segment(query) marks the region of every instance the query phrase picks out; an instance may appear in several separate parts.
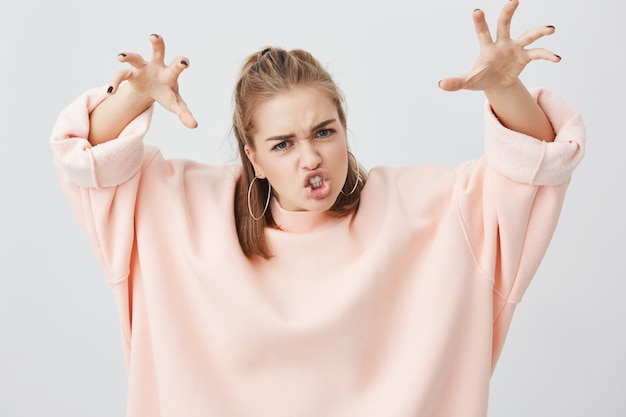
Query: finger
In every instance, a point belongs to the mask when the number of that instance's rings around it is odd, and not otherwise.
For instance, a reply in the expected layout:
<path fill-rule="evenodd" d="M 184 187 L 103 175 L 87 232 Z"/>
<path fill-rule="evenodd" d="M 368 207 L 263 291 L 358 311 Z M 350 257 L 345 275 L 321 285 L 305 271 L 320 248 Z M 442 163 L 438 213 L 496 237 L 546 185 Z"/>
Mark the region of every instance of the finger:
<path fill-rule="evenodd" d="M 177 101 L 172 108 L 172 110 L 179 118 L 184 125 L 189 128 L 197 128 L 198 124 L 183 99 L 179 96 Z"/>
<path fill-rule="evenodd" d="M 460 77 L 449 77 L 451 78 L 446 78 L 439 81 L 438 85 L 442 90 L 447 91 L 456 91 L 460 90 L 464 87 L 465 83 L 465 79 Z"/>
<path fill-rule="evenodd" d="M 526 49 L 527 54 L 530 59 L 535 60 L 547 60 L 553 62 L 558 62 L 562 59 L 560 56 L 552 52 L 542 48 L 534 48 L 530 49 Z"/>
<path fill-rule="evenodd" d="M 496 39 L 498 40 L 503 39 L 501 40 L 511 39 L 510 30 L 511 22 L 513 15 L 519 4 L 518 0 L 510 0 L 504 6 L 498 20 L 497 32 Z"/>
<path fill-rule="evenodd" d="M 489 28 L 486 22 L 484 12 L 479 9 L 475 9 L 473 13 L 473 18 L 475 29 L 479 44 L 482 46 L 487 46 L 493 44 L 493 40 L 490 33 Z"/>
<path fill-rule="evenodd" d="M 118 54 L 117 58 L 120 62 L 127 63 L 134 67 L 138 69 L 145 67 L 147 63 L 140 54 L 132 53 L 126 53 L 125 52 Z"/>
<path fill-rule="evenodd" d="M 180 56 L 175 59 L 172 62 L 169 66 L 169 68 L 176 76 L 180 75 L 180 73 L 189 67 L 190 62 L 188 58 L 183 56 Z"/>
<path fill-rule="evenodd" d="M 187 111 L 179 115 L 179 118 L 183 124 L 187 127 L 192 129 L 197 127 L 198 123 L 193 116 L 190 111 Z"/>
<path fill-rule="evenodd" d="M 152 58 L 151 60 L 158 63 L 163 64 L 164 58 L 165 47 L 163 38 L 157 34 L 151 34 L 149 39 L 152 44 Z"/>
<path fill-rule="evenodd" d="M 110 81 L 109 83 L 107 93 L 112 94 L 116 92 L 119 86 L 123 81 L 127 80 L 131 77 L 133 70 L 132 68 L 125 68 L 125 69 L 118 71 Z"/>
<path fill-rule="evenodd" d="M 555 31 L 555 27 L 551 25 L 545 26 L 536 28 L 529 30 L 518 37 L 516 42 L 523 47 L 525 47 L 531 44 L 541 37 L 553 34 Z"/>
<path fill-rule="evenodd" d="M 488 66 L 484 65 L 474 67 L 471 72 L 465 76 L 463 88 L 469 90 L 478 90 L 485 89 L 480 87 L 480 80 L 485 78 L 486 74 L 489 70 Z"/>

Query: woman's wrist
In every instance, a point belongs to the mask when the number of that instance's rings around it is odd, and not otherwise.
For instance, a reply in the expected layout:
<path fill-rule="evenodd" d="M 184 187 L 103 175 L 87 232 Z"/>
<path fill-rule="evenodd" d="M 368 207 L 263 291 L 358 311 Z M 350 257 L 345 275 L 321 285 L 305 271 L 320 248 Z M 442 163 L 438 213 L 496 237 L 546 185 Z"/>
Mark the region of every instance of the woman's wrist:
<path fill-rule="evenodd" d="M 88 139 L 92 145 L 97 145 L 116 138 L 126 126 L 132 120 L 147 109 L 154 103 L 154 99 L 149 96 L 135 92 L 127 82 L 119 88 L 116 92 L 108 97 L 93 110 L 90 115 L 90 131 Z"/>
<path fill-rule="evenodd" d="M 545 114 L 535 99 L 520 80 L 518 78 L 514 83 L 509 86 L 503 88 L 489 89 L 484 91 L 493 111 L 496 116 L 504 126 L 510 129 L 536 138 L 540 140 L 550 142 L 554 140 L 555 134 L 550 122 Z"/>

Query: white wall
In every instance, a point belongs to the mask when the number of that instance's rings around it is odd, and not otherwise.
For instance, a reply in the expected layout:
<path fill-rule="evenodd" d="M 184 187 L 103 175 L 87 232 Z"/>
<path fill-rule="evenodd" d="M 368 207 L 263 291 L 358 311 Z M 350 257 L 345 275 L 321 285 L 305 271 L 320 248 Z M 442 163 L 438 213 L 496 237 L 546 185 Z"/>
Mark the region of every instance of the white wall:
<path fill-rule="evenodd" d="M 88 87 L 104 85 L 121 65 L 115 60 L 118 52 L 130 50 L 149 55 L 148 34 L 155 32 L 165 36 L 169 60 L 181 53 L 190 57 L 191 65 L 181 78 L 183 95 L 201 125 L 193 132 L 181 126 L 173 115 L 158 110 L 147 141 L 159 145 L 167 157 L 186 157 L 212 163 L 225 163 L 236 157 L 229 134 L 232 86 L 239 64 L 247 54 L 267 45 L 306 48 L 327 65 L 346 94 L 353 151 L 366 166 L 434 163 L 455 165 L 482 153 L 482 93 L 444 93 L 437 88 L 438 79 L 468 70 L 478 52 L 470 16 L 474 7 L 484 8 L 492 27 L 505 0 L 450 0 L 423 2 L 392 0 L 381 2 L 344 1 L 244 0 L 231 2 L 161 1 L 11 0 L 0 5 L 0 118 L 3 132 L 0 159 L 0 417 L 43 416 L 123 416 L 126 382 L 113 298 L 85 238 L 62 195 L 53 170 L 48 142 L 51 127 L 62 107 Z M 625 116 L 624 54 L 626 3 L 622 0 L 589 2 L 522 0 L 513 27 L 514 35 L 535 25 L 554 24 L 557 34 L 537 42 L 563 56 L 562 63 L 533 62 L 522 77 L 529 86 L 548 86 L 583 111 L 589 138 L 587 157 L 575 173 L 553 243 L 513 322 L 509 337 L 492 383 L 491 416 L 584 416 L 623 417 L 626 413 L 626 307 L 626 237 L 625 134 L 621 124 Z"/>

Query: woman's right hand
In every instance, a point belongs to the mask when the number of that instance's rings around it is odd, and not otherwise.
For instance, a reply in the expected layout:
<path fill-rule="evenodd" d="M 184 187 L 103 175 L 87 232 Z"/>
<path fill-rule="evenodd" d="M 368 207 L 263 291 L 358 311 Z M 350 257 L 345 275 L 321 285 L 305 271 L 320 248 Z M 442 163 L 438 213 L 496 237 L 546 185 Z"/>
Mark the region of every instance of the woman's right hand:
<path fill-rule="evenodd" d="M 165 65 L 164 60 L 165 46 L 163 38 L 153 33 L 149 38 L 152 45 L 152 56 L 150 61 L 145 61 L 141 55 L 134 53 L 120 53 L 118 57 L 119 61 L 130 64 L 131 67 L 118 71 L 109 84 L 108 92 L 113 95 L 118 89 L 122 82 L 127 81 L 128 87 L 133 94 L 146 101 L 155 101 L 167 110 L 177 115 L 183 124 L 189 128 L 197 128 L 197 122 L 179 93 L 178 88 L 178 77 L 189 65 L 189 59 L 182 56 L 175 58 L 169 65 Z"/>

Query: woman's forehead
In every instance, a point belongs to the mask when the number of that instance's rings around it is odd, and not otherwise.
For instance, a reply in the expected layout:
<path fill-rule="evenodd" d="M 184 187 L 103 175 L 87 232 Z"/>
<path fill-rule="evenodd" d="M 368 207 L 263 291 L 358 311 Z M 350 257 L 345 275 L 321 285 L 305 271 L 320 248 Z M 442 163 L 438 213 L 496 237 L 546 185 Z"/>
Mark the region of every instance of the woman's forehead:
<path fill-rule="evenodd" d="M 279 93 L 259 105 L 254 114 L 255 132 L 261 135 L 265 133 L 276 134 L 297 133 L 286 131 L 296 129 L 308 129 L 318 124 L 322 121 L 332 119 L 339 119 L 336 106 L 332 99 L 320 89 L 312 87 L 296 87 L 287 91 Z"/>

